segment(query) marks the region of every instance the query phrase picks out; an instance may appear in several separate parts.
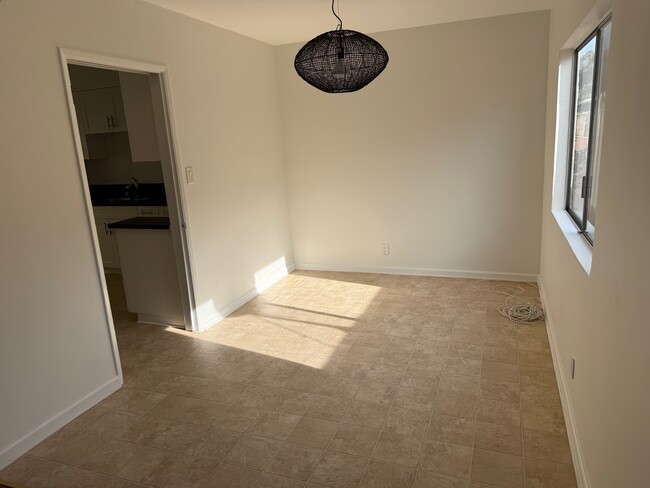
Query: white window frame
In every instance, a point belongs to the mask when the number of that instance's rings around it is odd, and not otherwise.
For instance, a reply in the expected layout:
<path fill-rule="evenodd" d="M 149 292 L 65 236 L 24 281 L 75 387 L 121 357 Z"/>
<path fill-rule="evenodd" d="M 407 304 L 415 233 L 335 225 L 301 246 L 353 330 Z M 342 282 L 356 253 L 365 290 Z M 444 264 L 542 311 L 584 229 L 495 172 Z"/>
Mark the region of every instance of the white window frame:
<path fill-rule="evenodd" d="M 572 134 L 573 102 L 572 104 L 574 55 L 577 48 L 602 24 L 612 16 L 611 0 L 599 1 L 594 8 L 562 47 L 559 53 L 555 134 L 554 168 L 552 186 L 551 210 L 558 226 L 583 270 L 589 275 L 591 270 L 594 247 L 580 232 L 579 228 L 566 210 L 566 200 L 568 188 L 572 142 L 570 138 Z"/>

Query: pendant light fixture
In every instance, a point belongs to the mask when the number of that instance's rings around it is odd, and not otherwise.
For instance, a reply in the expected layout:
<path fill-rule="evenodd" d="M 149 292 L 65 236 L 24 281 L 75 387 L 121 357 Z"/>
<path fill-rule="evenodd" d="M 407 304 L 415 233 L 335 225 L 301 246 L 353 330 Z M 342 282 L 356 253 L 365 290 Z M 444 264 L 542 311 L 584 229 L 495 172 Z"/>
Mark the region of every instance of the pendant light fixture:
<path fill-rule="evenodd" d="M 309 41 L 300 49 L 295 58 L 294 65 L 299 76 L 308 83 L 318 89 L 328 93 L 343 93 L 356 91 L 366 86 L 378 76 L 385 68 L 389 59 L 387 52 L 377 41 L 357 31 L 343 29 L 342 20 L 334 9 L 334 0 L 332 0 L 332 12 L 338 20 L 338 25 L 336 29 L 322 34 Z"/>

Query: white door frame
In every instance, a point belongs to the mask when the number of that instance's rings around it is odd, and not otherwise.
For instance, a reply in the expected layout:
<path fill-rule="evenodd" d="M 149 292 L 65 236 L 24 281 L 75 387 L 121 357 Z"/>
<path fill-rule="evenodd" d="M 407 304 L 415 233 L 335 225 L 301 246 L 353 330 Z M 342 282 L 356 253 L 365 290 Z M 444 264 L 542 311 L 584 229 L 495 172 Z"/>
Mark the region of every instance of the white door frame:
<path fill-rule="evenodd" d="M 199 331 L 196 310 L 196 290 L 192 270 L 193 261 L 187 228 L 186 204 L 182 174 L 179 162 L 170 94 L 167 66 L 145 63 L 59 47 L 60 60 L 68 104 L 71 128 L 74 135 L 79 172 L 85 201 L 88 226 L 93 237 L 96 268 L 103 293 L 104 307 L 107 321 L 109 325 L 115 364 L 120 379 L 122 374 L 110 304 L 92 206 L 81 143 L 81 139 L 72 94 L 68 65 L 71 64 L 151 75 L 156 75 L 159 81 L 153 88 L 160 93 L 160 97 L 153 96 L 154 110 L 164 115 L 166 129 L 164 134 L 158 132 L 161 149 L 161 160 L 165 152 L 169 154 L 173 189 L 166 188 L 167 194 L 172 196 L 174 201 L 168 201 L 170 213 L 170 229 L 177 234 L 175 240 L 175 251 L 187 331 Z"/>

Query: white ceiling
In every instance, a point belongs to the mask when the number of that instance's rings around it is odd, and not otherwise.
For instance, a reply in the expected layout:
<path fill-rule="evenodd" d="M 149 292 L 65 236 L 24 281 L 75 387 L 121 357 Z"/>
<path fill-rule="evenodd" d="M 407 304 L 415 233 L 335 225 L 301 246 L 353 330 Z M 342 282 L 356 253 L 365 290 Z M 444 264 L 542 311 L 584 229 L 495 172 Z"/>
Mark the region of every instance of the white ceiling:
<path fill-rule="evenodd" d="M 168 9 L 259 40 L 274 45 L 308 40 L 323 32 L 335 29 L 337 22 L 330 12 L 331 0 L 143 0 Z M 557 0 L 339 0 L 343 27 L 367 33 L 507 14 L 547 9 Z"/>

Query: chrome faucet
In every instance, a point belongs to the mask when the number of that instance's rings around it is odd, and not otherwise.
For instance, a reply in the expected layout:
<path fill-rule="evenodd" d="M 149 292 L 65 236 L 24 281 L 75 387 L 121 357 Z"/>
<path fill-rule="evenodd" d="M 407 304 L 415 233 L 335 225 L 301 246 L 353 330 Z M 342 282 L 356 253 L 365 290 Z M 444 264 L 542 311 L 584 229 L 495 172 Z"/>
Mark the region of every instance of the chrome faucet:
<path fill-rule="evenodd" d="M 131 179 L 135 182 L 132 184 L 130 184 L 125 187 L 125 191 L 127 195 L 128 196 L 133 197 L 137 197 L 139 193 L 139 189 L 140 187 L 139 182 L 135 177 L 131 177 Z"/>

